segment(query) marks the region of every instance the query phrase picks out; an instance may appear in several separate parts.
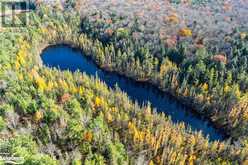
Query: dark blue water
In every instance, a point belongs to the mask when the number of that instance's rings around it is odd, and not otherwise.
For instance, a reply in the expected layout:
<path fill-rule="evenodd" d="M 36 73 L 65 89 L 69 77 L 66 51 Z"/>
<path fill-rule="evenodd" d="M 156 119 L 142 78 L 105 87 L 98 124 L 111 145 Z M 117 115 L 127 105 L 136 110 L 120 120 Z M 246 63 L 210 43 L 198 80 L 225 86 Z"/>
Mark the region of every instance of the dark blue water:
<path fill-rule="evenodd" d="M 117 84 L 120 89 L 124 92 L 134 101 L 137 101 L 141 106 L 145 103 L 150 102 L 153 108 L 156 108 L 158 112 L 164 112 L 171 117 L 172 121 L 176 123 L 179 122 L 184 122 L 188 126 L 190 126 L 192 130 L 201 131 L 203 135 L 208 136 L 210 140 L 223 140 L 224 138 L 223 134 L 219 130 L 215 129 L 211 123 L 197 115 L 174 99 L 164 93 L 160 91 L 156 88 L 146 83 L 135 82 L 135 81 L 125 77 L 117 74 L 104 71 L 96 66 L 94 62 L 83 55 L 81 51 L 73 49 L 68 46 L 64 45 L 58 45 L 46 48 L 43 52 L 41 56 L 44 65 L 50 67 L 54 67 L 58 68 L 62 70 L 69 70 L 73 72 L 79 70 L 85 73 L 90 76 L 96 76 L 107 84 L 111 88 L 115 88 Z"/>

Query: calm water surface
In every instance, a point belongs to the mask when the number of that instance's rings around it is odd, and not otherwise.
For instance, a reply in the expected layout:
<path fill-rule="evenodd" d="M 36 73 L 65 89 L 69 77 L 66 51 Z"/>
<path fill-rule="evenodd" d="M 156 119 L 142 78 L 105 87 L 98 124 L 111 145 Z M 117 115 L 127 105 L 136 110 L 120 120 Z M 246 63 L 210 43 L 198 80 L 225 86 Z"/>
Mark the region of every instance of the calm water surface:
<path fill-rule="evenodd" d="M 170 116 L 173 122 L 183 122 L 189 127 L 193 130 L 202 131 L 203 135 L 208 136 L 210 140 L 223 140 L 224 138 L 223 134 L 219 130 L 215 129 L 211 123 L 197 115 L 174 99 L 164 93 L 160 91 L 156 88 L 146 83 L 140 83 L 114 73 L 107 72 L 99 68 L 95 65 L 93 61 L 84 56 L 81 51 L 73 49 L 68 46 L 64 45 L 57 45 L 55 46 L 51 46 L 45 49 L 41 55 L 42 60 L 44 65 L 50 67 L 54 67 L 58 68 L 62 70 L 69 70 L 73 72 L 79 70 L 86 73 L 87 75 L 97 77 L 103 81 L 111 88 L 115 88 L 116 84 L 117 84 L 119 88 L 129 96 L 133 101 L 137 101 L 141 105 L 150 102 L 153 108 L 156 108 L 158 112 L 163 112 Z"/>

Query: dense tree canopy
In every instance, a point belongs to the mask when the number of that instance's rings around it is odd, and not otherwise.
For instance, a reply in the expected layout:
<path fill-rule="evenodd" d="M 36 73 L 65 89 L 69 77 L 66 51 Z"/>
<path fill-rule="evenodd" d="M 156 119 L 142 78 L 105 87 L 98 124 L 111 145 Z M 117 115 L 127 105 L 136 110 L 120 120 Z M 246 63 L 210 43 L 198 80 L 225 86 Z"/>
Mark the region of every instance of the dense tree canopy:
<path fill-rule="evenodd" d="M 0 85 L 0 151 L 8 150 L 11 154 L 24 157 L 24 164 L 132 164 L 138 163 L 144 164 L 246 164 L 248 155 L 247 127 L 248 123 L 247 104 L 248 72 L 247 68 L 248 40 L 245 34 L 233 37 L 230 41 L 232 47 L 230 55 L 213 53 L 205 47 L 201 47 L 191 52 L 194 56 L 189 55 L 189 45 L 185 42 L 181 42 L 175 47 L 166 46 L 160 39 L 151 39 L 148 34 L 137 39 L 137 34 L 143 29 L 135 18 L 130 29 L 123 25 L 113 28 L 111 24 L 125 18 L 112 14 L 111 19 L 107 19 L 100 13 L 83 17 L 72 9 L 78 5 L 76 1 L 67 1 L 64 8 L 42 4 L 37 4 L 36 10 L 29 13 L 30 24 L 20 32 L 16 32 L 14 28 L 7 28 L 0 32 Z M 49 44 L 65 43 L 81 49 L 85 54 L 93 59 L 101 68 L 128 76 L 138 81 L 147 81 L 170 93 L 187 104 L 193 107 L 200 113 L 208 117 L 218 126 L 228 131 L 234 143 L 227 141 L 220 142 L 216 141 L 210 142 L 198 132 L 194 132 L 186 128 L 183 123 L 173 124 L 170 119 L 163 114 L 157 114 L 150 105 L 140 107 L 130 101 L 128 97 L 119 90 L 111 90 L 98 79 L 93 79 L 80 72 L 72 73 L 68 71 L 63 72 L 56 69 L 49 69 L 41 65 L 39 56 L 42 49 Z M 192 31 L 186 28 L 180 30 L 181 37 L 192 37 Z M 90 19 L 95 17 L 99 19 Z"/>

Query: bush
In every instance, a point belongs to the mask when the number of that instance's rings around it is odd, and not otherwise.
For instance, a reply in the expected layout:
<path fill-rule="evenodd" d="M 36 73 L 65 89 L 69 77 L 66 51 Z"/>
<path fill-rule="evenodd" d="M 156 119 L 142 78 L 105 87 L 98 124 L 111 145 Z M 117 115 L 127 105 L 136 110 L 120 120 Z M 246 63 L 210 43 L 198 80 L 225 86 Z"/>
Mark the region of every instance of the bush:
<path fill-rule="evenodd" d="M 121 39 L 122 38 L 128 38 L 129 34 L 129 33 L 128 29 L 122 28 L 117 29 L 117 30 L 116 34 L 117 32 L 117 37 Z"/>
<path fill-rule="evenodd" d="M 2 131 L 5 127 L 5 123 L 4 119 L 0 116 L 0 131 Z"/>
<path fill-rule="evenodd" d="M 83 139 L 84 133 L 84 129 L 82 123 L 79 123 L 81 122 L 73 119 L 69 121 L 68 126 L 66 132 L 66 134 L 70 140 L 72 140 L 76 142 L 82 141 Z"/>
<path fill-rule="evenodd" d="M 89 154 L 88 156 L 87 154 L 87 157 L 84 163 L 86 165 L 94 165 L 92 164 L 97 165 L 105 165 L 106 164 L 105 161 L 104 157 L 102 155 L 98 154 L 92 154 L 94 155 Z"/>
<path fill-rule="evenodd" d="M 46 123 L 49 124 L 55 121 L 59 118 L 60 115 L 59 106 L 55 104 L 54 100 L 46 98 L 47 97 L 43 97 L 41 103 L 42 101 L 41 105 L 44 109 L 44 115 L 43 113 L 44 117 L 43 118 Z"/>
<path fill-rule="evenodd" d="M 14 109 L 12 105 L 5 103 L 7 104 L 4 104 L 0 105 L 0 116 L 5 116 L 5 113 L 9 111 L 13 111 L 13 109 Z"/>
<path fill-rule="evenodd" d="M 78 117 L 76 118 L 80 117 L 83 111 L 82 111 L 80 103 L 76 100 L 78 99 L 73 98 L 75 99 L 72 99 L 66 102 L 64 106 L 64 108 L 68 113 L 74 117 Z"/>
<path fill-rule="evenodd" d="M 81 160 L 73 160 L 72 163 L 72 165 L 82 165 L 83 164 Z"/>
<path fill-rule="evenodd" d="M 127 154 L 123 145 L 124 144 L 118 143 L 114 143 L 116 144 L 111 143 L 109 145 L 108 143 L 107 150 L 108 154 L 111 161 L 111 164 L 126 164 L 127 162 Z"/>

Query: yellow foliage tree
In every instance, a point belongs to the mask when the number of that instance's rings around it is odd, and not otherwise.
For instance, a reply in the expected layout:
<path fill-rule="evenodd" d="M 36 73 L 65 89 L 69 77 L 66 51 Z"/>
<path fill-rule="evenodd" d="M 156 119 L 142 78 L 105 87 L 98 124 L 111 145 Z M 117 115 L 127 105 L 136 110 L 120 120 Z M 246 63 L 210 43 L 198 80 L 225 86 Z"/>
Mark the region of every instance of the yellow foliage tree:
<path fill-rule="evenodd" d="M 179 30 L 179 35 L 183 37 L 188 37 L 192 36 L 192 32 L 191 29 L 187 28 L 183 28 Z"/>
<path fill-rule="evenodd" d="M 99 97 L 96 97 L 95 99 L 95 103 L 94 103 L 96 108 L 101 107 L 104 103 L 103 99 Z"/>
<path fill-rule="evenodd" d="M 106 115 L 107 122 L 110 123 L 113 121 L 113 117 L 112 117 L 111 113 L 107 112 Z"/>
<path fill-rule="evenodd" d="M 168 71 L 173 69 L 177 69 L 176 63 L 175 65 L 173 62 L 172 62 L 166 57 L 163 61 L 160 67 L 160 77 L 163 78 L 164 74 L 165 76 Z"/>
<path fill-rule="evenodd" d="M 149 163 L 149 165 L 155 165 L 152 159 Z"/>
<path fill-rule="evenodd" d="M 47 85 L 46 91 L 47 90 L 48 91 L 51 91 L 54 87 L 54 86 L 53 82 L 49 81 Z"/>
<path fill-rule="evenodd" d="M 20 48 L 18 52 L 16 58 L 15 67 L 17 70 L 21 67 L 20 66 L 25 64 L 27 62 L 25 61 L 27 54 L 28 50 L 30 47 L 28 43 L 28 42 L 25 41 L 20 39 L 19 42 Z"/>
<path fill-rule="evenodd" d="M 180 20 L 179 19 L 177 15 L 175 14 L 171 14 L 173 15 L 168 16 L 166 20 L 171 23 L 173 23 L 178 24 Z"/>
<path fill-rule="evenodd" d="M 247 33 L 243 32 L 240 33 L 240 37 L 243 41 L 247 36 Z"/>
<path fill-rule="evenodd" d="M 41 77 L 37 77 L 35 80 L 35 81 L 37 85 L 39 90 L 44 91 L 46 88 L 46 84 L 45 80 Z"/>
<path fill-rule="evenodd" d="M 84 135 L 84 140 L 88 142 L 92 142 L 93 138 L 93 136 L 92 132 L 87 131 Z"/>
<path fill-rule="evenodd" d="M 231 89 L 229 85 L 228 87 L 228 84 L 225 84 L 224 87 L 223 91 L 224 89 L 224 93 L 228 93 L 230 90 Z"/>
<path fill-rule="evenodd" d="M 194 165 L 194 160 L 195 162 L 196 156 L 194 155 L 190 155 L 189 158 L 189 165 Z"/>
<path fill-rule="evenodd" d="M 43 113 L 41 111 L 37 111 L 34 115 L 34 120 L 36 123 L 40 122 L 43 118 Z"/>

